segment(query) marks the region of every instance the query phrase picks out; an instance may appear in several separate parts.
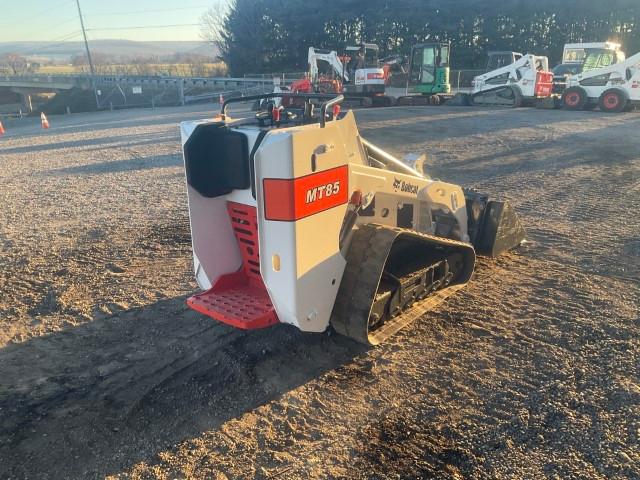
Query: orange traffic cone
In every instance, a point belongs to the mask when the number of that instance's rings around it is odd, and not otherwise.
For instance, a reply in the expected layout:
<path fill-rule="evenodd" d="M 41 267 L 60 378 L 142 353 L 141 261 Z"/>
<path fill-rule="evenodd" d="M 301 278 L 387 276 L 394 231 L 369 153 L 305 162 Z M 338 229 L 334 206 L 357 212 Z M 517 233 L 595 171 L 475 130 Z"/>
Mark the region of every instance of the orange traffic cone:
<path fill-rule="evenodd" d="M 45 112 L 41 112 L 41 125 L 43 129 L 48 129 L 50 126 L 49 122 L 47 118 L 44 113 Z"/>
<path fill-rule="evenodd" d="M 0 136 L 4 134 L 5 132 L 5 130 L 1 121 L 0 122 Z"/>

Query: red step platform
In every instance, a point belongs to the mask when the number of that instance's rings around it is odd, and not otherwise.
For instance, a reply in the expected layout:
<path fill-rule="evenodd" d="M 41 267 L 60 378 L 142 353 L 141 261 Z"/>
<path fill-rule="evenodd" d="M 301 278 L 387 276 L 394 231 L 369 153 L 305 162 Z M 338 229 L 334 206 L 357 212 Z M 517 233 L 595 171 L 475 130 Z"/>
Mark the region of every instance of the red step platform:
<path fill-rule="evenodd" d="M 232 202 L 227 202 L 227 209 L 242 256 L 243 263 L 239 271 L 221 276 L 209 290 L 191 297 L 187 301 L 188 306 L 197 311 L 223 323 L 242 329 L 254 329 L 268 327 L 279 322 L 260 273 L 257 222 L 257 208 Z"/>

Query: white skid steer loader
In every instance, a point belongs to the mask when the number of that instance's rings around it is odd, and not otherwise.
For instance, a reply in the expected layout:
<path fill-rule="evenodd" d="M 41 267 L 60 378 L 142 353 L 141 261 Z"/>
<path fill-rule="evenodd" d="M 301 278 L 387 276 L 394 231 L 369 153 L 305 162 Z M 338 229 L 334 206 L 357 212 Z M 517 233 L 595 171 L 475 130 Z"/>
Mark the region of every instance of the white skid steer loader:
<path fill-rule="evenodd" d="M 469 99 L 473 105 L 491 105 L 508 106 L 517 108 L 534 102 L 538 99 L 550 97 L 553 89 L 553 73 L 549 71 L 547 57 L 528 54 L 511 64 L 473 78 L 473 89 Z"/>
<path fill-rule="evenodd" d="M 620 63 L 613 64 L 607 67 L 586 72 L 570 77 L 567 82 L 567 87 L 562 97 L 563 108 L 570 110 L 590 110 L 598 106 L 603 112 L 618 113 L 633 108 L 640 104 L 640 52 Z"/>
<path fill-rule="evenodd" d="M 297 95 L 296 107 L 276 107 L 272 100 L 278 93 L 225 101 L 220 115 L 213 120 L 185 122 L 181 126 L 196 279 L 203 291 L 188 299 L 188 306 L 223 323 L 243 329 L 261 328 L 283 322 L 309 332 L 322 332 L 331 325 L 337 332 L 369 345 L 379 343 L 468 282 L 474 269 L 476 253 L 496 256 L 524 240 L 524 231 L 515 213 L 506 202 L 492 201 L 485 195 L 424 176 L 359 136 L 353 112 L 339 112 L 343 96 Z M 267 100 L 253 118 L 232 120 L 225 114 L 229 102 Z"/>

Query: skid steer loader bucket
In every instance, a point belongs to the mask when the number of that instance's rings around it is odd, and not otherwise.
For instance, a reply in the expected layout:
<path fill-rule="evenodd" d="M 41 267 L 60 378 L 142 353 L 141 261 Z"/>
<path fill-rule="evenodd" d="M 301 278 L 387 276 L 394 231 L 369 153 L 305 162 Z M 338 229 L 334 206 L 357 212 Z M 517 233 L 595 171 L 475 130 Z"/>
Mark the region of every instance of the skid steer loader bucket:
<path fill-rule="evenodd" d="M 489 203 L 487 211 L 485 214 L 484 224 L 480 238 L 475 242 L 476 249 L 479 254 L 492 257 L 496 257 L 509 250 L 519 245 L 525 238 L 525 231 L 521 224 L 517 215 L 511 206 L 506 202 L 493 201 Z"/>
<path fill-rule="evenodd" d="M 521 244 L 525 238 L 526 234 L 517 214 L 507 201 L 489 201 L 488 195 L 466 191 L 465 195 L 469 225 L 469 237 L 477 253 L 484 256 L 495 257 Z"/>

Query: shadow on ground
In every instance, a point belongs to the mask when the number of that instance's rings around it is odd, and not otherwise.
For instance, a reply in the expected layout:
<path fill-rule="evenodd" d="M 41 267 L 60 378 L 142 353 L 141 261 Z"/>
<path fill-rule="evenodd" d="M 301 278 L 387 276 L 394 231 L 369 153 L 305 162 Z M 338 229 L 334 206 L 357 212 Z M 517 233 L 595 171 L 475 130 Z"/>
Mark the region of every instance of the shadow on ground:
<path fill-rule="evenodd" d="M 347 362 L 364 352 L 364 348 L 343 337 L 301 333 L 295 328 L 283 325 L 265 330 L 244 332 L 232 329 L 196 314 L 185 307 L 183 296 L 133 310 L 21 344 L 9 345 L 0 351 L 0 474 L 1 478 L 77 478 L 100 477 L 126 468 L 134 463 L 152 459 L 156 453 L 183 440 L 216 428 L 225 422 L 270 401 L 318 376 Z M 130 452 L 140 452 L 132 460 Z"/>
<path fill-rule="evenodd" d="M 49 170 L 42 173 L 43 176 L 78 176 L 87 175 L 110 174 L 121 172 L 126 172 L 179 166 L 182 161 L 179 155 L 170 154 L 168 155 L 155 155 L 151 156 L 130 158 L 123 160 L 114 160 Z"/>

